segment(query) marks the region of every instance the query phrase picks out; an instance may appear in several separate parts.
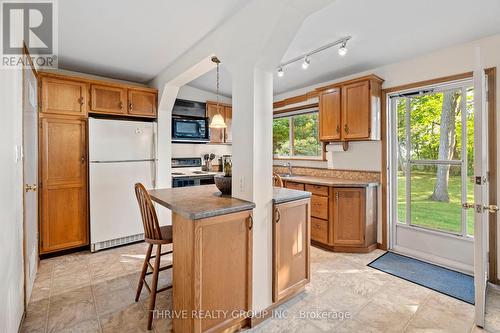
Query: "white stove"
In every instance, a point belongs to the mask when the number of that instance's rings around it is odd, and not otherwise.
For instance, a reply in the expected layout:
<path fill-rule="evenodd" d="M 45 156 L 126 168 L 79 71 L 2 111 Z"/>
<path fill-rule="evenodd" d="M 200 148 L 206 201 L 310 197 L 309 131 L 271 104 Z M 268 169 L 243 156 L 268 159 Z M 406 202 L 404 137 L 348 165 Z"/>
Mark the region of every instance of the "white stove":
<path fill-rule="evenodd" d="M 172 187 L 178 187 L 193 186 L 209 184 L 214 184 L 214 176 L 218 174 L 218 172 L 204 171 L 202 169 L 202 165 L 201 158 L 193 157 L 195 158 L 172 158 Z"/>

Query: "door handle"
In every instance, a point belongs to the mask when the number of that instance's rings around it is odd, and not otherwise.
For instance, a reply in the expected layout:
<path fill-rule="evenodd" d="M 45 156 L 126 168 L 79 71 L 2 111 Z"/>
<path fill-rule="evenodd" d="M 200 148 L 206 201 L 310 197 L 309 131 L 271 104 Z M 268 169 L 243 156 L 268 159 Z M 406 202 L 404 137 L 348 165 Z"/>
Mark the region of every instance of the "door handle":
<path fill-rule="evenodd" d="M 495 213 L 499 211 L 499 207 L 496 205 L 490 205 L 492 204 L 483 206 L 483 210 L 488 210 L 490 214 L 491 213 Z"/>
<path fill-rule="evenodd" d="M 251 215 L 249 215 L 249 221 L 248 226 L 249 230 L 252 230 L 253 226 L 253 216 Z"/>
<path fill-rule="evenodd" d="M 340 132 L 340 127 L 339 123 L 336 127 L 336 133 L 339 134 Z"/>
<path fill-rule="evenodd" d="M 35 184 L 25 184 L 25 191 L 26 193 L 30 191 L 36 192 L 37 188 L 37 185 Z"/>
<path fill-rule="evenodd" d="M 471 209 L 475 208 L 475 204 L 473 204 L 465 202 L 465 203 L 462 204 L 462 208 L 465 209 Z"/>

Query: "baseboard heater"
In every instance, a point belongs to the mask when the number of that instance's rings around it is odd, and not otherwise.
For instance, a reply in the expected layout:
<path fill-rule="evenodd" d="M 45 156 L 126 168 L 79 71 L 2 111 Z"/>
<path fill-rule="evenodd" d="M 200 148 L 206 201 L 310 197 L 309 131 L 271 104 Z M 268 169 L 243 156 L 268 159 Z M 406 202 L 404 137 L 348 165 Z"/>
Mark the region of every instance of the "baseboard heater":
<path fill-rule="evenodd" d="M 122 245 L 123 245 L 136 242 L 143 240 L 144 240 L 144 234 L 142 233 L 140 234 L 133 235 L 104 241 L 91 244 L 91 252 L 97 252 L 97 251 Z"/>

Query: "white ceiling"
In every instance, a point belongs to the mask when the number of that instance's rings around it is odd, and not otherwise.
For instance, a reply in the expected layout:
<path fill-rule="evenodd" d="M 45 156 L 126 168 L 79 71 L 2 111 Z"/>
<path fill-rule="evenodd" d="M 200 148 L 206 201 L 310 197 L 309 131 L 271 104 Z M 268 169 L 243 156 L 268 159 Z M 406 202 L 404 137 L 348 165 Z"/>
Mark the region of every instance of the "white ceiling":
<path fill-rule="evenodd" d="M 274 90 L 275 94 L 357 73 L 366 70 L 418 56 L 434 50 L 495 34 L 500 32 L 500 0 L 471 1 L 467 0 L 421 0 L 417 1 L 403 0 L 336 0 L 335 2 L 307 18 L 289 47 L 282 60 L 285 61 L 343 37 L 350 35 L 352 39 L 348 44 L 348 54 L 342 58 L 337 55 L 337 48 L 333 48 L 311 57 L 311 64 L 307 70 L 302 70 L 300 62 L 286 67 L 284 77 L 280 78 L 275 75 Z M 212 71 L 188 84 L 204 90 L 214 91 L 216 72 Z M 229 73 L 223 73 L 221 90 L 224 95 L 231 96 L 231 89 Z"/>
<path fill-rule="evenodd" d="M 245 4 L 247 0 L 212 0 L 208 1 L 190 0 L 175 1 L 171 0 L 63 0 L 58 2 L 59 18 L 59 68 L 139 82 L 149 81 L 202 38 Z"/>

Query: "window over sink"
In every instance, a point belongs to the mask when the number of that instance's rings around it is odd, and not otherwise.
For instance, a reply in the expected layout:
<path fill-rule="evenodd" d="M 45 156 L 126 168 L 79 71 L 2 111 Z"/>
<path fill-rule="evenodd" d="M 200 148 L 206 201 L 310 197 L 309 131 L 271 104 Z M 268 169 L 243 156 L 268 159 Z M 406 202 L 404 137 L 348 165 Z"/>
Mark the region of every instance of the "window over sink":
<path fill-rule="evenodd" d="M 273 122 L 273 154 L 275 158 L 322 159 L 322 144 L 319 139 L 319 132 L 318 109 L 312 111 L 300 112 L 275 115 Z"/>

